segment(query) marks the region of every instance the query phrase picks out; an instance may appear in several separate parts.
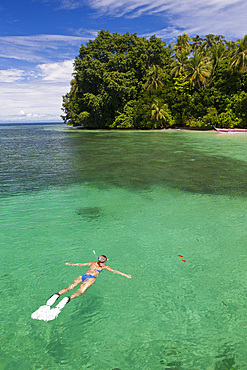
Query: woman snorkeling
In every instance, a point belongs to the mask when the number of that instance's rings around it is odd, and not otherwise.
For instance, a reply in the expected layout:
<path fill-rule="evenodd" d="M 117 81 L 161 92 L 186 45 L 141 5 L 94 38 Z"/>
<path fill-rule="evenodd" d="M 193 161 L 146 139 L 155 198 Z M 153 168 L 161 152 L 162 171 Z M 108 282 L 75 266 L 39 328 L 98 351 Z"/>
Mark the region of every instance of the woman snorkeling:
<path fill-rule="evenodd" d="M 109 259 L 104 255 L 100 255 L 97 262 L 79 263 L 70 263 L 66 262 L 65 265 L 68 266 L 79 266 L 77 267 L 89 266 L 88 270 L 85 274 L 81 275 L 74 280 L 68 287 L 61 290 L 57 293 L 53 295 L 49 299 L 46 304 L 49 306 L 53 305 L 58 298 L 62 295 L 73 289 L 80 284 L 81 284 L 78 290 L 69 297 L 65 297 L 60 303 L 64 302 L 64 305 L 74 298 L 78 297 L 82 294 L 94 283 L 101 272 L 105 269 L 115 274 L 118 274 L 131 279 L 131 275 L 126 274 L 116 270 L 111 269 L 109 266 L 105 265 L 105 262 Z"/>
<path fill-rule="evenodd" d="M 82 294 L 94 283 L 101 272 L 105 269 L 115 274 L 118 274 L 131 279 L 131 275 L 126 274 L 116 270 L 111 269 L 109 266 L 105 265 L 105 262 L 109 259 L 104 255 L 100 255 L 97 262 L 79 263 L 65 263 L 66 266 L 79 266 L 77 267 L 89 266 L 88 270 L 85 274 L 81 275 L 74 280 L 68 287 L 61 290 L 57 293 L 52 295 L 48 300 L 45 306 L 41 306 L 38 310 L 34 312 L 31 316 L 34 319 L 48 321 L 52 320 L 57 317 L 63 307 L 72 299 L 78 297 Z M 55 308 L 50 309 L 50 306 L 52 306 L 60 296 L 75 288 L 75 287 L 81 284 L 78 290 L 69 297 L 64 297 L 58 304 Z"/>

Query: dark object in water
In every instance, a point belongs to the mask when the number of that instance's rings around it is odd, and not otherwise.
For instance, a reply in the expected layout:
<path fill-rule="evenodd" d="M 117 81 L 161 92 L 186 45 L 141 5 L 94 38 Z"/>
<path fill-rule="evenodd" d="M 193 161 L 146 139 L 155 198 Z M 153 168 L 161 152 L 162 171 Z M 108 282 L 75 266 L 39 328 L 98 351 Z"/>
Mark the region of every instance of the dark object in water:
<path fill-rule="evenodd" d="M 74 212 L 76 212 L 78 216 L 80 216 L 86 220 L 91 221 L 98 218 L 102 215 L 102 212 L 100 208 L 98 207 L 81 207 L 83 208 L 79 208 Z"/>

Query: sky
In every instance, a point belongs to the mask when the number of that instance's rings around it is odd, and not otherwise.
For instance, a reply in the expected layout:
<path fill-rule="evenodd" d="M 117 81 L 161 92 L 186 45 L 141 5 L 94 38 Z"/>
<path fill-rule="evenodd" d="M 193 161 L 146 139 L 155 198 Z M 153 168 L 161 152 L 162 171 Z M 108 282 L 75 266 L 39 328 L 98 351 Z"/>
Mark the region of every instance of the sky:
<path fill-rule="evenodd" d="M 101 29 L 122 34 L 126 32 L 135 33 L 139 36 L 149 37 L 154 34 L 168 43 L 176 40 L 176 36 L 186 33 L 191 37 L 198 35 L 202 37 L 208 34 L 224 35 L 227 40 L 236 40 L 242 38 L 247 32 L 247 0 L 157 0 L 152 3 L 148 0 L 1 0 L 0 5 L 0 122 L 61 122 L 62 97 L 70 90 L 70 82 L 72 78 L 74 58 L 78 55 L 80 46 L 89 40 L 93 40 Z"/>

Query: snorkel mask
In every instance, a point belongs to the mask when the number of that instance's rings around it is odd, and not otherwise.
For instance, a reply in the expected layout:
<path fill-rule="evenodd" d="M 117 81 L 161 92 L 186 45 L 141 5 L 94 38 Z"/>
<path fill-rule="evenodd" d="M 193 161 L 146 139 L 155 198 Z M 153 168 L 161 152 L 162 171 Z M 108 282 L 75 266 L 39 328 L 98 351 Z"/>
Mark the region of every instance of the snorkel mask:
<path fill-rule="evenodd" d="M 109 260 L 108 257 L 106 261 L 99 260 L 101 259 L 101 258 L 97 256 L 96 252 L 93 250 L 94 255 L 95 255 L 99 262 L 103 262 L 101 263 L 108 261 Z"/>

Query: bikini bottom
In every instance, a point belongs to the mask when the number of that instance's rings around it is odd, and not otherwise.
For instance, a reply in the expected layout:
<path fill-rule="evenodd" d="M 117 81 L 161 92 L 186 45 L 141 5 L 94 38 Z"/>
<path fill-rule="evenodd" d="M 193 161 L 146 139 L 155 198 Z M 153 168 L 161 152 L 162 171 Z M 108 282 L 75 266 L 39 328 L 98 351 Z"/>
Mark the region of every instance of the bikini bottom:
<path fill-rule="evenodd" d="M 90 274 L 84 274 L 81 276 L 82 280 L 83 281 L 84 281 L 91 278 L 95 278 L 96 280 L 96 277 Z"/>

